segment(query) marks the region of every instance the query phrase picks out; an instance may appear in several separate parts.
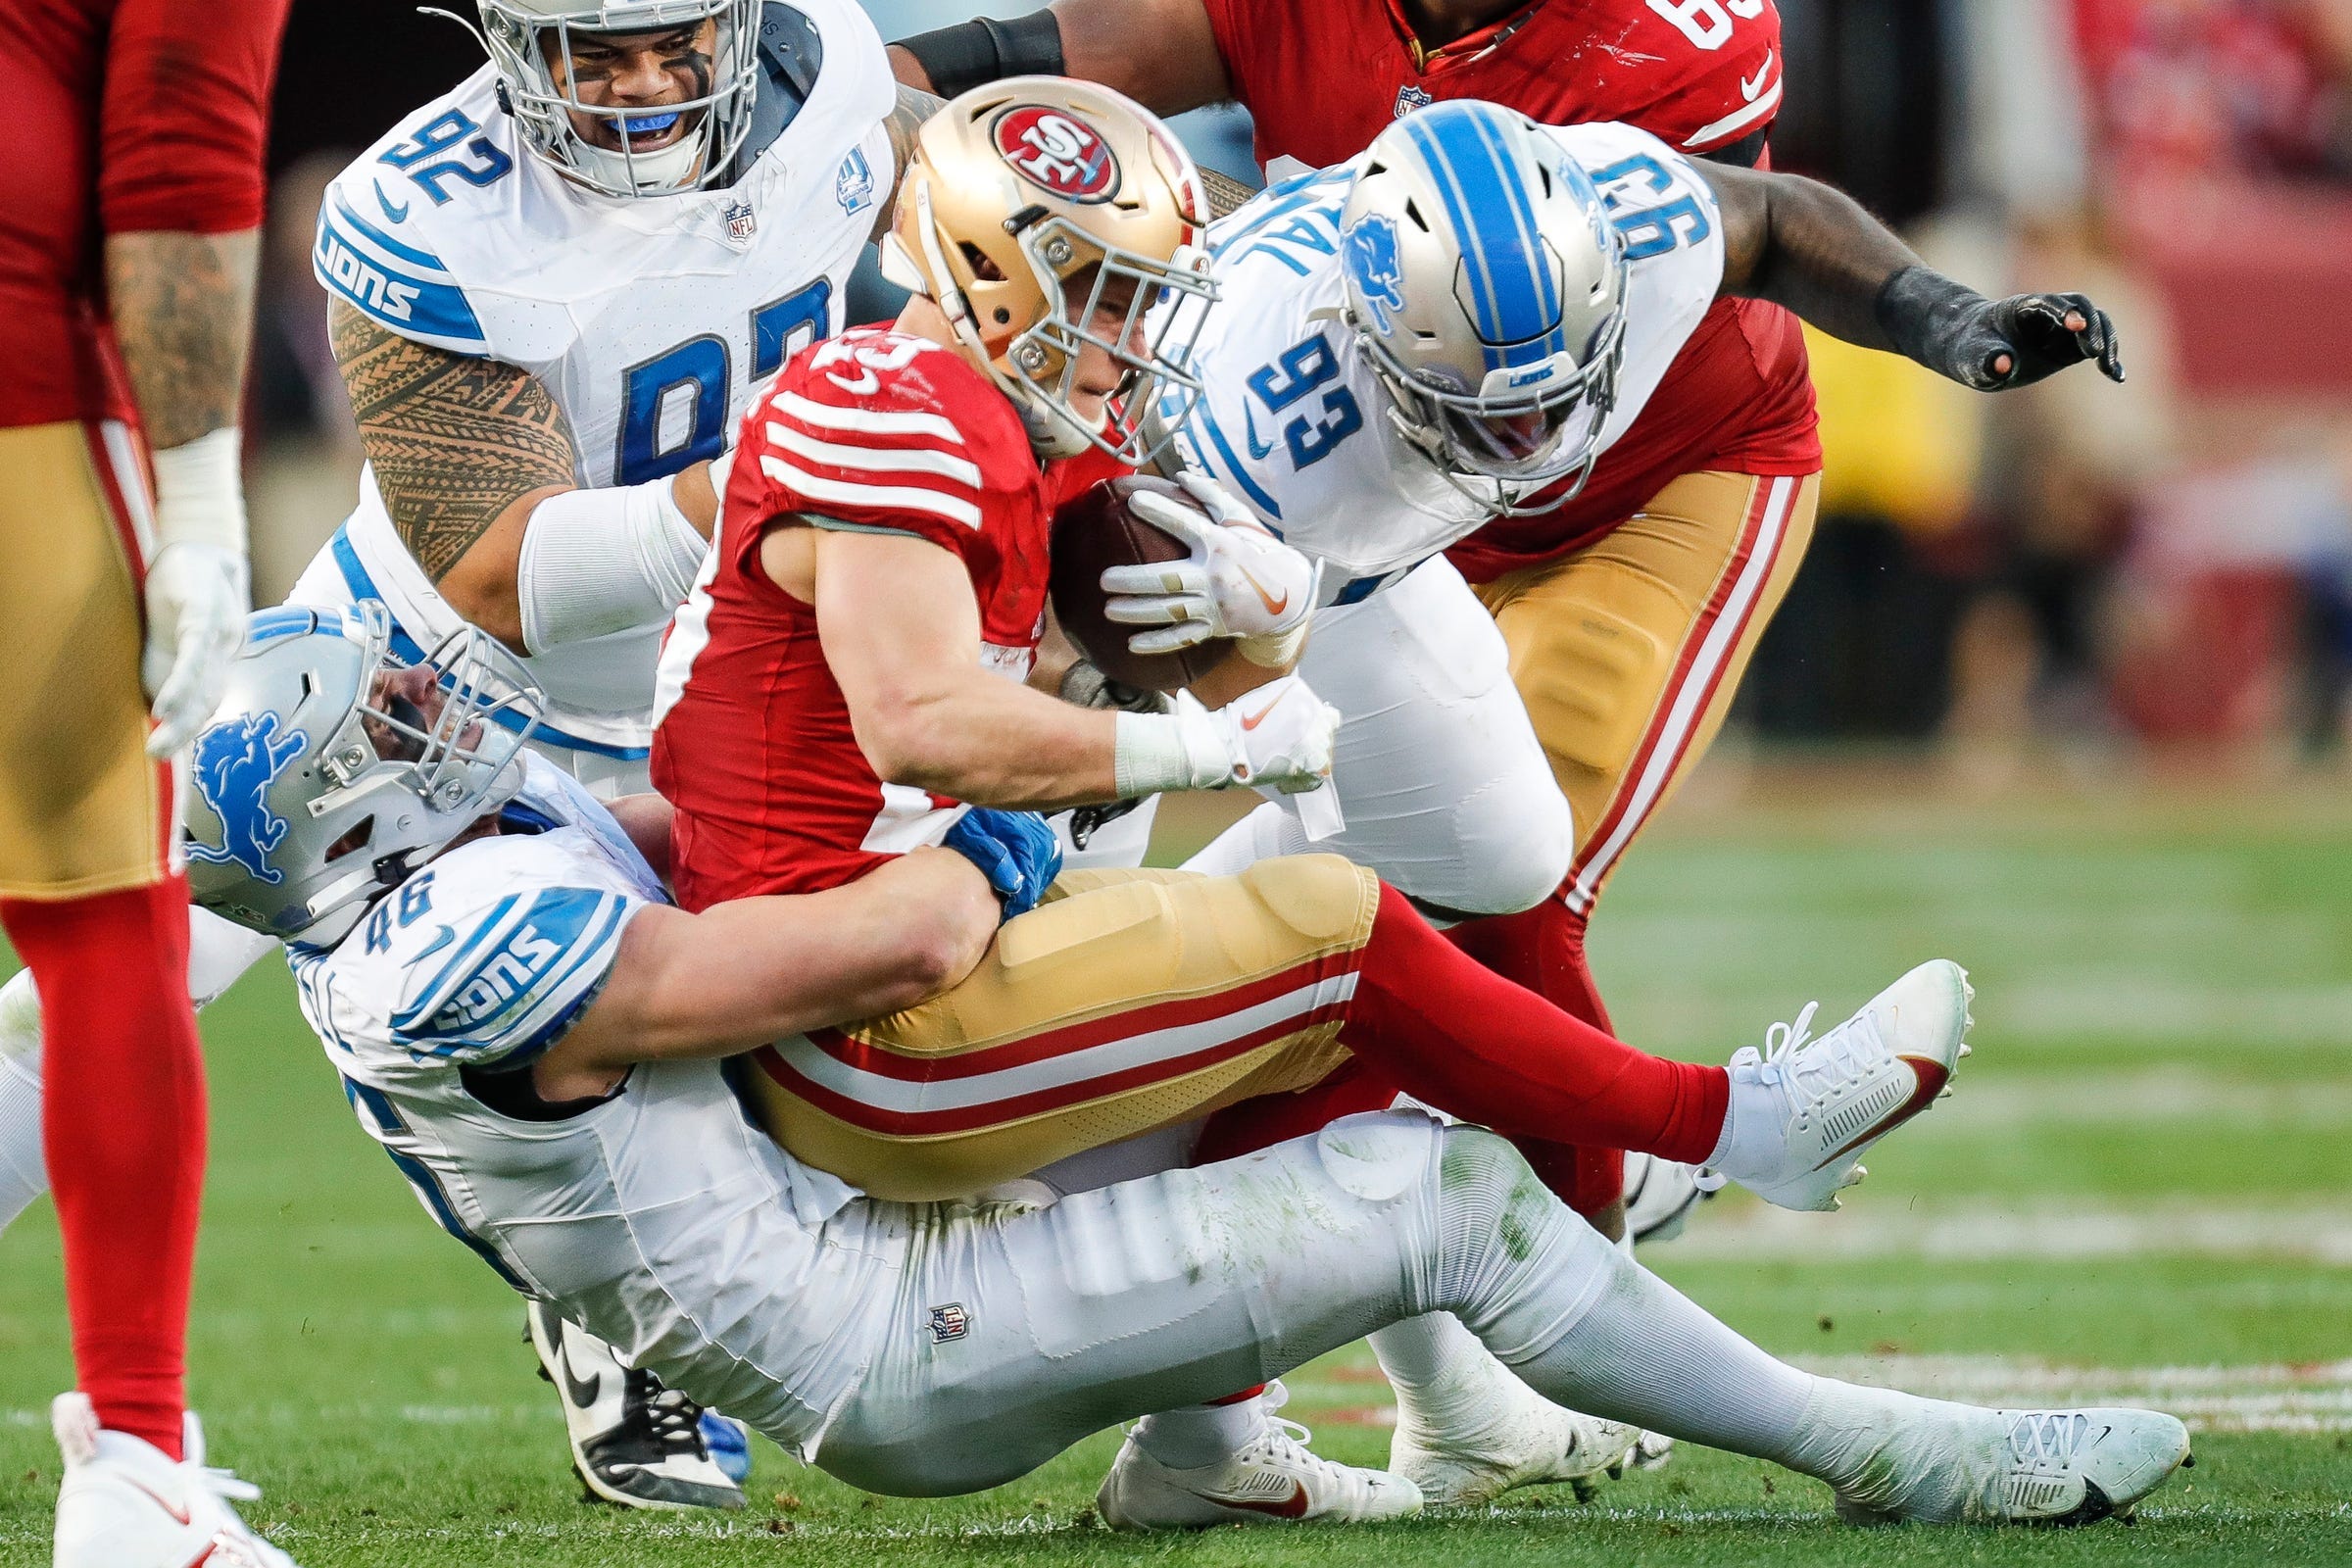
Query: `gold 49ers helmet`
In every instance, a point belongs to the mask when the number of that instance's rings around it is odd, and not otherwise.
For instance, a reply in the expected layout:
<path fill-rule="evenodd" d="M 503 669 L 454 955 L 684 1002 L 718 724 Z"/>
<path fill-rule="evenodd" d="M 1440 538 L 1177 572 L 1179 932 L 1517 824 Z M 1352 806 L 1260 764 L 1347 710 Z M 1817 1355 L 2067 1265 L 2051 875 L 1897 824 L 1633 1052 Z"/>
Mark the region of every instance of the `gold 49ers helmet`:
<path fill-rule="evenodd" d="M 1014 401 L 1041 457 L 1067 457 L 1092 446 L 1138 464 L 1177 421 L 1163 415 L 1147 436 L 1144 417 L 1167 387 L 1199 393 L 1186 362 L 1204 310 L 1152 309 L 1177 296 L 1215 297 L 1198 241 L 1208 213 L 1200 179 L 1187 153 L 1155 116 L 1108 87 L 1055 77 L 1011 77 L 966 92 L 949 103 L 922 126 L 900 190 L 894 226 L 883 246 L 884 274 L 935 302 L 947 316 L 967 355 Z M 1085 420 L 1070 404 L 1081 351 L 1090 345 L 1110 354 L 1123 378 L 1107 418 Z M 1115 336 L 1096 329 L 1105 306 L 1123 318 Z"/>

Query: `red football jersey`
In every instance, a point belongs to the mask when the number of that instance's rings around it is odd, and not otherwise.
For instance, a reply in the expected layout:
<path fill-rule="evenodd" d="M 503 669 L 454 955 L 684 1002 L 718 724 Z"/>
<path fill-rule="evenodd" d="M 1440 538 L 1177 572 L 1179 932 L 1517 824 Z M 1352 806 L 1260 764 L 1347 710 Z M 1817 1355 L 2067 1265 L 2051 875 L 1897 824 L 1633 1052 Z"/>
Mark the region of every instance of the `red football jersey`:
<path fill-rule="evenodd" d="M 951 823 L 955 803 L 880 779 L 856 741 L 846 701 L 822 654 L 814 609 L 783 590 L 760 568 L 760 545 L 771 527 L 813 525 L 910 535 L 955 554 L 967 569 L 980 612 L 984 663 L 1009 679 L 1026 676 L 1044 627 L 1051 519 L 1060 501 L 1123 467 L 1098 452 L 1040 467 L 1010 401 L 952 349 L 881 328 L 862 328 L 802 351 L 747 416 L 710 555 L 665 644 L 657 691 L 652 781 L 674 806 L 672 884 L 681 906 L 695 910 L 740 897 L 818 891 L 854 880 L 886 858 L 937 841 Z"/>
<path fill-rule="evenodd" d="M 1631 123 L 1692 155 L 1720 152 L 1761 135 L 1776 115 L 1783 93 L 1780 20 L 1771 0 L 1540 0 L 1434 53 L 1420 47 L 1395 0 L 1203 0 L 1235 95 L 1252 114 L 1261 163 L 1287 156 L 1318 169 L 1354 157 L 1393 120 L 1436 99 L 1474 98 L 1499 103 L 1547 123 L 1610 121 Z M 1590 541 L 1626 518 L 1678 475 L 1706 468 L 1784 476 L 1816 473 L 1823 462 L 1803 339 L 1794 318 L 1778 307 L 1745 300 L 1718 302 L 1690 340 L 1639 421 L 1603 460 L 1583 496 L 1554 512 L 1493 523 L 1447 554 L 1474 580 L 1485 580 Z"/>
<path fill-rule="evenodd" d="M 130 416 L 130 402 L 107 323 L 99 244 L 106 234 L 150 230 L 227 232 L 254 227 L 262 220 L 269 93 L 289 0 L 242 0 L 230 5 L 198 5 L 182 0 L 32 0 L 8 7 L 8 47 L 0 53 L 0 100 L 10 104 L 19 135 L 0 171 L 0 426 Z"/>

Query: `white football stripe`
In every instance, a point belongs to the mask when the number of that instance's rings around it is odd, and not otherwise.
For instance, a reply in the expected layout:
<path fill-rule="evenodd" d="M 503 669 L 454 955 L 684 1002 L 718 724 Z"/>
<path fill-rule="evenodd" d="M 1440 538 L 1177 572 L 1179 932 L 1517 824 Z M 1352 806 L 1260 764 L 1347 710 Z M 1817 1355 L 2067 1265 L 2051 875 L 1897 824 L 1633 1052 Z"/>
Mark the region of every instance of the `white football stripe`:
<path fill-rule="evenodd" d="M 1716 674 L 1727 660 L 1772 573 L 1798 480 L 1789 476 L 1771 479 L 1770 495 L 1747 559 L 1680 684 L 1632 799 L 1606 841 L 1578 868 L 1565 902 L 1579 913 L 1589 908 L 1608 868 L 1639 830 L 1671 780 L 1703 711 Z"/>
<path fill-rule="evenodd" d="M 776 1050 L 802 1076 L 859 1104 L 901 1114 L 973 1108 L 1042 1091 L 1081 1084 L 1126 1070 L 1201 1052 L 1353 997 L 1358 975 L 1350 970 L 1236 1011 L 1195 1023 L 1153 1030 L 994 1072 L 926 1084 L 907 1082 L 864 1071 L 834 1058 L 802 1035 L 777 1044 Z"/>
<path fill-rule="evenodd" d="M 1711 149 L 1713 143 L 1751 126 L 1772 114 L 1776 109 L 1783 95 L 1784 79 L 1776 79 L 1771 87 L 1754 102 L 1729 116 L 1702 127 L 1685 141 L 1684 150 Z"/>
<path fill-rule="evenodd" d="M 772 409 L 807 423 L 830 429 L 874 434 L 926 434 L 963 446 L 963 436 L 954 423 L 941 415 L 918 411 L 886 411 L 841 408 L 817 403 L 790 391 L 778 390 L 769 402 Z"/>
<path fill-rule="evenodd" d="M 763 455 L 760 459 L 761 469 L 800 496 L 816 502 L 831 502 L 853 507 L 922 512 L 977 529 L 981 526 L 982 513 L 975 503 L 925 488 L 906 486 L 871 486 L 818 478 L 773 456 Z"/>
<path fill-rule="evenodd" d="M 777 421 L 769 421 L 765 427 L 769 441 L 805 461 L 835 467 L 894 472 L 916 472 L 956 480 L 978 489 L 982 483 L 982 473 L 976 465 L 965 459 L 932 449 L 877 448 L 838 444 L 817 440 Z"/>

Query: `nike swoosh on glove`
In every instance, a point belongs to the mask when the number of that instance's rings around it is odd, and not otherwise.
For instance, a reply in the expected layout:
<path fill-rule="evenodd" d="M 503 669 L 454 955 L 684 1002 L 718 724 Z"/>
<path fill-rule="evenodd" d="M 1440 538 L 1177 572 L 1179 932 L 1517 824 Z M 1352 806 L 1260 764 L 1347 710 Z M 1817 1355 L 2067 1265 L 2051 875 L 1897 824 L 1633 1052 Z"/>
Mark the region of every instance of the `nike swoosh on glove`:
<path fill-rule="evenodd" d="M 1137 516 L 1190 545 L 1190 556 L 1180 561 L 1110 567 L 1102 573 L 1105 617 L 1114 623 L 1152 628 L 1129 636 L 1129 648 L 1139 656 L 1172 653 L 1214 638 L 1234 639 L 1245 659 L 1263 667 L 1283 668 L 1295 661 L 1312 614 L 1320 577 L 1320 566 L 1265 530 L 1240 500 L 1205 475 L 1187 471 L 1177 481 L 1208 514 L 1163 495 L 1141 491 L 1129 503 Z"/>

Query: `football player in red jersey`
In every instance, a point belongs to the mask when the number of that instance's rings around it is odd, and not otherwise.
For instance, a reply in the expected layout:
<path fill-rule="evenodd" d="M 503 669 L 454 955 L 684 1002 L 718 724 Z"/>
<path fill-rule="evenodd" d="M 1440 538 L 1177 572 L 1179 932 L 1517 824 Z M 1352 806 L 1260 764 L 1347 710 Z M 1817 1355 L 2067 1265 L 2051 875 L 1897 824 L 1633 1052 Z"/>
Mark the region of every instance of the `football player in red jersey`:
<path fill-rule="evenodd" d="M 1158 293 L 1207 291 L 1189 253 L 1203 203 L 1189 160 L 1150 115 L 1105 89 L 1063 80 L 1016 79 L 960 96 L 922 129 L 886 255 L 915 293 L 895 329 L 856 331 L 795 357 L 748 417 L 713 550 L 664 648 L 653 777 L 673 804 L 671 879 L 682 906 L 837 887 L 955 831 L 960 803 L 1030 809 L 1235 783 L 1322 788 L 1338 717 L 1291 673 L 1313 592 L 1304 559 L 1249 524 L 1204 529 L 1207 555 L 1248 564 L 1212 595 L 1214 630 L 1237 650 L 1208 679 L 1252 688 L 1214 711 L 1186 695 L 1171 714 L 1078 709 L 1022 684 L 1043 629 L 1051 515 L 1062 497 L 1146 452 L 1137 411 L 1180 371 L 1179 313 L 1143 314 Z M 1926 1105 L 1959 1054 L 1967 993 L 1954 964 L 1925 964 L 1784 1070 L 1700 1068 L 1649 1058 L 1468 959 L 1368 872 L 1329 856 L 1298 856 L 1228 877 L 1105 870 L 1062 876 L 1049 905 L 1012 921 L 974 971 L 930 1004 L 756 1052 L 750 1083 L 769 1130 L 796 1154 L 880 1197 L 922 1200 L 969 1194 L 1083 1151 L 1323 1081 L 1355 1054 L 1418 1097 L 1518 1137 L 1583 1139 L 1710 1163 L 1788 1207 L 1831 1207 L 1863 1147 Z M 1251 1488 L 1270 1485 L 1317 1517 L 1376 1518 L 1407 1507 L 1413 1493 L 1275 1441 L 1256 1400 L 1180 1415 L 1216 1439 L 1162 1435 L 1176 1455 L 1217 1446 L 1217 1460 L 1137 1459 L 1105 1490 L 1105 1515 L 1129 1523 L 1208 1523 L 1250 1515 Z M 1828 1101 L 1881 1105 L 1859 1139 L 1834 1149 L 1818 1141 Z M 1009 916 L 1038 902 L 1041 859 L 1000 883 Z"/>
<path fill-rule="evenodd" d="M 263 212 L 268 99 L 288 0 L 196 7 L 181 0 L 53 0 L 8 7 L 0 84 L 20 132 L 0 183 L 0 612 L 13 662 L 0 706 L 0 919 L 34 976 L 50 1035 L 41 1127 L 62 1235 L 78 1392 L 59 1396 L 52 1417 L 67 1460 L 54 1536 L 59 1568 L 173 1568 L 208 1557 L 266 1565 L 288 1561 L 239 1523 L 223 1497 L 246 1494 L 204 1468 L 183 1406 L 185 1331 L 204 1160 L 205 1106 L 197 1032 L 186 987 L 187 889 L 178 864 L 173 760 L 213 710 L 243 631 L 248 585 L 237 423 Z"/>
<path fill-rule="evenodd" d="M 1774 303 L 1727 298 L 1711 308 L 1635 426 L 1565 505 L 1494 522 L 1447 553 L 1497 616 L 1533 724 L 1574 812 L 1578 845 L 1557 898 L 1464 936 L 1487 962 L 1603 1028 L 1608 1018 L 1585 957 L 1585 931 L 1600 890 L 1628 847 L 1710 743 L 1811 536 L 1822 459 L 1803 342 L 1795 318 Z M 1272 174 L 1334 164 L 1357 153 L 1391 121 L 1436 99 L 1483 98 L 1551 124 L 1611 120 L 1642 127 L 1684 153 L 1756 166 L 1783 94 L 1780 17 L 1767 0 L 1059 0 L 1049 11 L 948 27 L 893 46 L 901 80 L 952 93 L 1009 70 L 1061 72 L 1113 85 L 1162 114 L 1236 99 L 1253 114 L 1257 154 Z M 1584 1151 L 1573 1161 L 1539 1160 L 1555 1189 L 1605 1227 L 1615 1226 L 1624 1169 L 1616 1152 Z"/>

